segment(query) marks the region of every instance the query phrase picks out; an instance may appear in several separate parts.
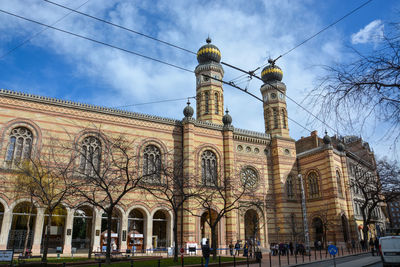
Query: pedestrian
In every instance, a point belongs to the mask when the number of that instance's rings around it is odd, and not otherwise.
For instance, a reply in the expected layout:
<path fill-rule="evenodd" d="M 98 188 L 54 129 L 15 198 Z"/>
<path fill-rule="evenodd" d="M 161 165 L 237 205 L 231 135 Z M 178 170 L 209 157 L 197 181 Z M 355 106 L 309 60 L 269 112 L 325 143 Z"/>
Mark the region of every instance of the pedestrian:
<path fill-rule="evenodd" d="M 209 267 L 208 266 L 210 255 L 210 251 L 209 242 L 207 239 L 206 242 L 202 247 L 202 253 L 205 260 L 205 267 Z"/>
<path fill-rule="evenodd" d="M 243 256 L 246 257 L 248 256 L 248 245 L 247 240 L 243 248 Z"/>
<path fill-rule="evenodd" d="M 318 250 L 321 250 L 322 248 L 322 244 L 321 240 L 318 240 L 317 244 L 318 246 Z"/>
<path fill-rule="evenodd" d="M 372 238 L 372 236 L 369 241 L 369 245 L 371 250 L 372 256 L 374 256 L 374 242 Z"/>
<path fill-rule="evenodd" d="M 235 245 L 235 256 L 239 256 L 240 244 L 238 240 L 237 241 Z"/>
<path fill-rule="evenodd" d="M 231 240 L 229 245 L 230 255 L 233 256 L 234 256 L 234 246 Z"/>
<path fill-rule="evenodd" d="M 294 247 L 292 242 L 290 242 L 289 245 L 290 255 L 293 256 L 293 253 Z"/>
<path fill-rule="evenodd" d="M 380 255 L 379 246 L 379 240 L 376 236 L 374 243 L 375 249 L 378 257 Z"/>

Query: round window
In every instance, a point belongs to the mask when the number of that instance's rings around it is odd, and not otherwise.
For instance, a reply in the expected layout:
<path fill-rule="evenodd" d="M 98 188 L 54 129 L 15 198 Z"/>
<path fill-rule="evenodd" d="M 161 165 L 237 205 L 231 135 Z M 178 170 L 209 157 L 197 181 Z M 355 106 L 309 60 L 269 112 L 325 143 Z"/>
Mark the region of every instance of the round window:
<path fill-rule="evenodd" d="M 274 99 L 277 97 L 276 93 L 271 93 L 271 98 Z"/>
<path fill-rule="evenodd" d="M 240 178 L 243 186 L 247 187 L 245 188 L 253 189 L 257 187 L 258 183 L 258 177 L 256 172 L 254 169 L 247 167 L 243 169 L 242 170 L 240 174 Z"/>

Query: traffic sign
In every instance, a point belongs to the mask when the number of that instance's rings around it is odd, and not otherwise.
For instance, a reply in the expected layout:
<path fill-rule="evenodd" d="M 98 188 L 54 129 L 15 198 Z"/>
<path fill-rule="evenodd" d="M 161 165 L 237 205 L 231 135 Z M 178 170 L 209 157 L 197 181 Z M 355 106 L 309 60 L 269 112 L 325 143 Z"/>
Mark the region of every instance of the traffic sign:
<path fill-rule="evenodd" d="M 328 252 L 332 255 L 336 255 L 338 252 L 338 248 L 334 245 L 329 245 L 328 248 Z"/>

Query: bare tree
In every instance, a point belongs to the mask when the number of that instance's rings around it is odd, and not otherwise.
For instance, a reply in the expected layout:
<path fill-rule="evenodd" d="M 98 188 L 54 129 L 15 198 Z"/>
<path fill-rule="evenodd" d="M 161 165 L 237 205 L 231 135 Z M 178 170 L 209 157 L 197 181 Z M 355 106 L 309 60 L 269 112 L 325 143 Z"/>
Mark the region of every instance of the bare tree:
<path fill-rule="evenodd" d="M 63 157 L 65 151 L 58 141 L 52 140 L 47 146 L 30 158 L 24 160 L 16 164 L 16 169 L 19 173 L 17 181 L 14 181 L 16 188 L 24 192 L 33 200 L 37 201 L 39 205 L 46 209 L 48 218 L 46 228 L 46 236 L 44 241 L 42 261 L 47 263 L 47 258 L 49 243 L 49 237 L 53 214 L 60 206 L 73 192 L 73 181 L 69 179 L 68 173 L 73 163 L 72 159 L 68 157 Z"/>
<path fill-rule="evenodd" d="M 147 179 L 140 183 L 140 188 L 150 193 L 150 195 L 156 198 L 161 202 L 166 203 L 169 207 L 173 214 L 173 232 L 174 252 L 174 262 L 178 261 L 178 217 L 183 210 L 185 202 L 199 193 L 198 189 L 190 184 L 190 177 L 185 177 L 183 170 L 183 161 L 179 160 L 173 160 L 174 155 L 169 155 L 167 154 L 164 161 L 158 165 L 159 169 L 154 175 L 159 175 L 160 179 L 152 179 L 151 182 L 146 182 Z M 152 165 L 157 165 L 157 163 L 153 161 Z"/>
<path fill-rule="evenodd" d="M 142 178 L 138 172 L 137 163 L 137 152 L 133 143 L 127 140 L 121 135 L 116 136 L 110 135 L 103 131 L 96 129 L 96 131 L 87 131 L 91 133 L 80 143 L 75 145 L 72 152 L 79 160 L 79 166 L 74 166 L 74 179 L 80 182 L 75 188 L 76 196 L 85 202 L 103 211 L 107 216 L 107 230 L 106 261 L 108 265 L 111 261 L 111 245 L 112 215 L 115 208 L 127 194 L 137 188 Z"/>
<path fill-rule="evenodd" d="M 198 208 L 202 209 L 206 211 L 203 215 L 192 214 L 199 217 L 210 227 L 211 235 L 211 246 L 214 259 L 216 258 L 217 244 L 217 228 L 218 224 L 224 216 L 235 210 L 241 208 L 240 201 L 244 195 L 251 192 L 254 182 L 251 175 L 242 174 L 241 177 L 226 177 L 224 176 L 218 180 L 214 177 L 207 181 L 203 181 L 202 187 L 204 188 L 201 194 L 197 194 L 195 199 L 198 204 Z M 218 210 L 214 209 L 218 206 Z"/>
<path fill-rule="evenodd" d="M 400 197 L 400 169 L 397 162 L 391 162 L 386 159 L 382 159 L 377 162 L 376 171 L 374 169 L 366 168 L 365 165 L 360 163 L 356 166 L 354 178 L 350 180 L 350 186 L 356 194 L 362 195 L 358 202 L 360 203 L 360 210 L 363 220 L 363 238 L 366 242 L 368 239 L 368 226 L 374 223 L 380 213 L 376 211 L 386 202 L 390 202 Z"/>
<path fill-rule="evenodd" d="M 391 25 L 390 30 L 386 32 L 374 50 L 369 54 L 364 54 L 354 49 L 352 56 L 348 57 L 351 61 L 350 63 L 338 64 L 334 66 L 326 66 L 325 68 L 328 74 L 322 78 L 322 83 L 311 92 L 310 104 L 318 103 L 318 107 L 320 112 L 328 122 L 332 118 L 336 118 L 336 123 L 342 126 L 346 129 L 356 126 L 364 127 L 365 123 L 370 120 L 375 120 L 375 123 L 384 123 L 389 126 L 386 131 L 387 137 L 394 135 L 394 144 L 398 143 L 400 136 L 400 36 L 400 24 L 396 23 Z"/>

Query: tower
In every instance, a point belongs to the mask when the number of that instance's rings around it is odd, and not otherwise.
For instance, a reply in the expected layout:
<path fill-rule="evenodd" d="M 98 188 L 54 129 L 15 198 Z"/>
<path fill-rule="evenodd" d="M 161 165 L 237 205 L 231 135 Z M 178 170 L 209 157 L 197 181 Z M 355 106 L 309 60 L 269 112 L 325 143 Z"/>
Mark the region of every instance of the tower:
<path fill-rule="evenodd" d="M 198 65 L 195 70 L 196 78 L 196 115 L 197 120 L 211 122 L 217 124 L 222 124 L 223 110 L 223 92 L 222 83 L 217 80 L 222 80 L 224 73 L 224 71 L 220 63 L 221 55 L 220 51 L 216 46 L 211 44 L 211 38 L 206 39 L 207 44 L 203 46 L 198 50 L 197 55 Z"/>
<path fill-rule="evenodd" d="M 283 74 L 282 70 L 272 62 L 271 64 L 265 67 L 262 71 L 261 76 L 264 83 L 260 90 L 262 94 L 263 98 L 264 117 L 265 123 L 265 132 L 271 134 L 271 136 L 278 136 L 286 138 L 289 138 L 289 133 L 287 112 L 285 96 L 286 94 L 286 85 L 282 82 L 281 82 Z"/>

